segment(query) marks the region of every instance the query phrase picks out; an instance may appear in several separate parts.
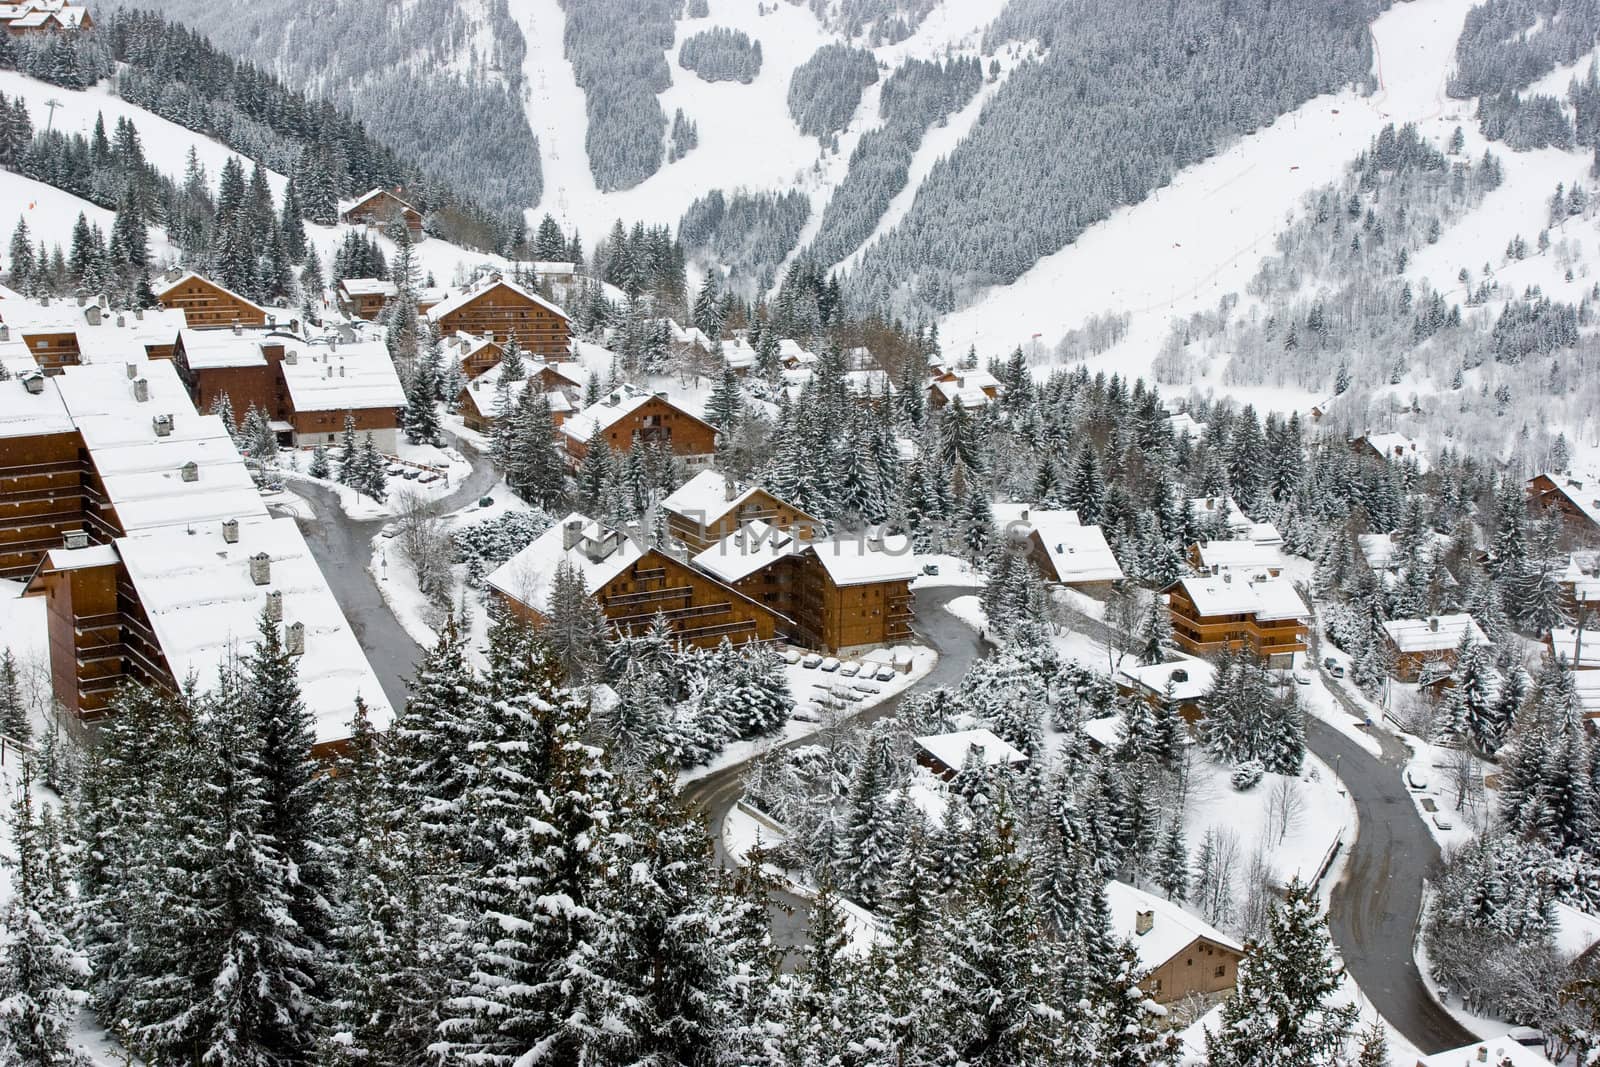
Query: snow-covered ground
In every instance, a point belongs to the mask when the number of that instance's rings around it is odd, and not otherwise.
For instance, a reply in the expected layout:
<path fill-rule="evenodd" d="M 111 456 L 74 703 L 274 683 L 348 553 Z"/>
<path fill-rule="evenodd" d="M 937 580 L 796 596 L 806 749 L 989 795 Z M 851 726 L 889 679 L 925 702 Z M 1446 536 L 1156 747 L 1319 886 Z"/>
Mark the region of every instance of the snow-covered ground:
<path fill-rule="evenodd" d="M 1451 101 L 1443 92 L 1460 27 L 1472 0 L 1418 0 L 1393 6 L 1372 25 L 1379 90 L 1368 98 L 1352 90 L 1316 98 L 1205 162 L 1180 173 L 1169 186 L 1091 228 L 1063 250 L 1041 260 L 1015 283 L 984 292 L 974 304 L 940 320 L 941 341 L 946 351 L 959 352 L 974 344 L 987 356 L 1036 340 L 1048 347 L 1092 315 L 1110 310 L 1131 313 L 1132 321 L 1126 340 L 1092 362 L 1130 377 L 1146 376 L 1173 317 L 1212 307 L 1228 292 L 1241 292 L 1305 193 L 1338 178 L 1343 168 L 1386 123 L 1418 122 L 1429 135 L 1470 122 L 1471 102 Z M 1245 396 L 1277 411 L 1306 399 L 1263 390 L 1261 397 Z"/>
<path fill-rule="evenodd" d="M 43 241 L 52 248 L 58 245 L 65 251 L 70 248 L 71 232 L 81 212 L 91 224 L 98 224 L 103 232 L 108 233 L 115 214 L 75 195 L 8 170 L 0 169 L 0 237 L 9 239 L 20 219 L 26 220 L 34 245 Z M 159 261 L 176 260 L 176 251 L 167 240 L 165 231 L 158 227 L 150 227 L 148 233 L 150 253 Z"/>
<path fill-rule="evenodd" d="M 591 244 L 616 219 L 675 223 L 690 203 L 713 189 L 802 190 L 811 195 L 813 228 L 830 193 L 844 177 L 850 153 L 863 132 L 878 125 L 878 84 L 868 88 L 835 153 L 824 155 L 816 138 L 800 134 L 787 109 L 787 94 L 792 71 L 833 38 L 804 4 L 752 4 L 745 0 L 711 0 L 709 19 L 680 20 L 669 58 L 673 84 L 658 97 L 669 121 L 677 108 L 698 125 L 699 146 L 631 189 L 603 193 L 596 187 L 585 148 L 587 129 L 584 96 L 563 53 L 564 14 L 556 0 L 520 0 L 511 7 L 528 43 L 525 65 L 528 119 L 540 142 L 545 194 L 528 213 L 534 222 L 547 211 L 569 228 L 577 226 Z M 884 77 L 906 58 L 938 59 L 952 51 L 976 54 L 982 31 L 1004 5 L 1000 0 L 964 0 L 937 5 L 908 40 L 874 49 Z M 715 26 L 743 30 L 762 45 L 762 70 L 751 83 L 707 82 L 677 65 L 677 51 L 684 38 Z M 919 180 L 933 161 L 930 157 L 915 175 Z"/>

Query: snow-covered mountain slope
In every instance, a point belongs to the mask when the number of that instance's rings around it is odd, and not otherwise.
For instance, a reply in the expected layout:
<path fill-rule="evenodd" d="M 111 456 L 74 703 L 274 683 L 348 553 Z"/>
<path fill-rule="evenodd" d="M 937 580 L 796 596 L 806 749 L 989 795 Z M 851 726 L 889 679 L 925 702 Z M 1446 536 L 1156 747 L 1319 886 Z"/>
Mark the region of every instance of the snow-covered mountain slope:
<path fill-rule="evenodd" d="M 1090 228 L 1071 245 L 1041 260 L 1013 284 L 988 290 L 971 305 L 940 320 L 941 337 L 947 351 L 1001 352 L 1036 341 L 1048 347 L 1091 316 L 1110 310 L 1133 316 L 1126 339 L 1095 363 L 1131 376 L 1146 375 L 1172 318 L 1212 307 L 1227 293 L 1241 293 L 1304 194 L 1335 179 L 1386 123 L 1418 122 L 1431 135 L 1470 122 L 1472 102 L 1448 100 L 1444 88 L 1461 25 L 1474 0 L 1416 0 L 1392 7 L 1372 25 L 1378 91 L 1368 98 L 1352 90 L 1315 99 L 1207 161 L 1184 172 L 1145 202 L 1122 210 Z"/>
<path fill-rule="evenodd" d="M 540 140 L 545 192 L 528 214 L 535 222 L 546 211 L 567 227 L 598 236 L 614 219 L 676 222 L 692 201 L 713 189 L 761 191 L 804 190 L 813 200 L 813 228 L 831 190 L 844 178 L 850 153 L 864 132 L 878 125 L 878 91 L 885 76 L 908 58 L 935 59 L 951 54 L 976 54 L 983 30 L 1004 5 L 1003 0 L 950 0 L 937 6 L 907 40 L 871 50 L 880 64 L 880 81 L 867 89 L 835 152 L 824 152 L 817 139 L 800 133 L 788 111 L 787 98 L 792 73 L 823 45 L 841 40 L 804 5 L 753 3 L 747 0 L 710 0 L 710 17 L 679 20 L 669 57 L 674 84 L 658 97 L 669 118 L 679 109 L 698 126 L 699 145 L 633 188 L 604 193 L 596 186 L 585 147 L 587 128 L 584 95 L 562 50 L 566 19 L 558 0 L 511 0 L 510 9 L 527 40 L 526 74 L 528 119 Z M 677 51 L 687 37 L 713 27 L 733 27 L 761 43 L 762 71 L 751 83 L 707 82 L 677 65 Z"/>

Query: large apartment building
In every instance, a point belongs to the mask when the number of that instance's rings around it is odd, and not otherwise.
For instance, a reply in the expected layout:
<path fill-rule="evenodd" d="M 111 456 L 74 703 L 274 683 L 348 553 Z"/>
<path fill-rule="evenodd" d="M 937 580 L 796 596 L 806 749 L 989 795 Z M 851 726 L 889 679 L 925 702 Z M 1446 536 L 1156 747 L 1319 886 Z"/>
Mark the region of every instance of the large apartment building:
<path fill-rule="evenodd" d="M 1184 651 L 1194 655 L 1209 655 L 1228 650 L 1247 649 L 1273 665 L 1287 665 L 1295 653 L 1306 650 L 1310 612 L 1294 587 L 1285 577 L 1254 581 L 1226 572 L 1219 575 L 1183 578 L 1167 590 L 1174 641 Z"/>

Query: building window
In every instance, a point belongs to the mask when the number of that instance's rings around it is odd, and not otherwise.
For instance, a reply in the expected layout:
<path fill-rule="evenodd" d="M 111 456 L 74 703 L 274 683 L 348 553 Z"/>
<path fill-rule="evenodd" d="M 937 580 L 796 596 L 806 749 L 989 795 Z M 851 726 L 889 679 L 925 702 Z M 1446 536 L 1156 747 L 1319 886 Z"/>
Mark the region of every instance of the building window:
<path fill-rule="evenodd" d="M 1226 964 L 1219 964 L 1215 969 L 1215 977 L 1220 978 L 1226 977 Z"/>
<path fill-rule="evenodd" d="M 1186 961 L 1186 966 L 1193 966 L 1193 959 L 1189 957 Z"/>

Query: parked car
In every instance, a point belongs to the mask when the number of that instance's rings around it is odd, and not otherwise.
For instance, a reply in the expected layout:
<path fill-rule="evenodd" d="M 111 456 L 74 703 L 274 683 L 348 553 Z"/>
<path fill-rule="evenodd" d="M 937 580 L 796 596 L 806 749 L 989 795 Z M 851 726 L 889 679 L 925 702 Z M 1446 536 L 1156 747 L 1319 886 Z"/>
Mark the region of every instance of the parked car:
<path fill-rule="evenodd" d="M 1404 775 L 1409 788 L 1420 791 L 1428 788 L 1429 778 L 1425 771 L 1417 768 L 1408 768 Z"/>
<path fill-rule="evenodd" d="M 829 656 L 820 663 L 820 669 L 824 672 L 830 673 L 835 672 L 840 668 L 840 662 L 837 658 Z"/>
<path fill-rule="evenodd" d="M 798 650 L 790 649 L 784 653 L 784 660 L 789 665 L 796 665 L 800 663 L 802 659 L 802 654 Z"/>
<path fill-rule="evenodd" d="M 839 674 L 844 677 L 856 677 L 860 672 L 861 668 L 859 664 L 853 661 L 849 661 L 841 664 Z"/>
<path fill-rule="evenodd" d="M 1506 1036 L 1516 1043 L 1525 1047 L 1539 1049 L 1545 1045 L 1545 1038 L 1542 1032 L 1536 1028 L 1525 1026 L 1518 1026 L 1508 1031 Z"/>
<path fill-rule="evenodd" d="M 892 666 L 884 665 L 886 666 L 879 667 L 875 675 L 877 681 L 885 682 L 892 681 L 897 677 L 897 673 Z"/>
<path fill-rule="evenodd" d="M 1304 670 L 1295 670 L 1293 676 L 1294 680 L 1297 685 L 1308 685 L 1312 682 L 1310 677 Z"/>
<path fill-rule="evenodd" d="M 380 530 L 380 535 L 385 539 L 393 539 L 398 535 L 399 530 L 395 523 L 385 523 Z"/>
<path fill-rule="evenodd" d="M 1449 816 L 1443 812 L 1437 812 L 1433 814 L 1432 819 L 1436 827 L 1441 830 L 1449 830 L 1453 829 L 1453 822 Z"/>
<path fill-rule="evenodd" d="M 812 653 L 804 656 L 801 662 L 802 666 L 807 669 L 814 669 L 821 665 L 823 658 L 819 655 Z"/>
<path fill-rule="evenodd" d="M 938 564 L 928 563 L 922 567 L 922 574 L 930 576 L 936 576 L 940 573 Z"/>
<path fill-rule="evenodd" d="M 478 507 L 483 508 L 487 508 L 493 505 L 494 502 L 492 496 L 486 495 L 478 499 Z"/>

